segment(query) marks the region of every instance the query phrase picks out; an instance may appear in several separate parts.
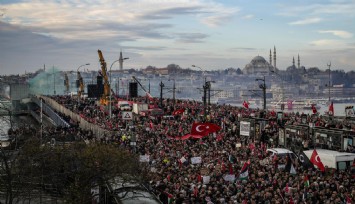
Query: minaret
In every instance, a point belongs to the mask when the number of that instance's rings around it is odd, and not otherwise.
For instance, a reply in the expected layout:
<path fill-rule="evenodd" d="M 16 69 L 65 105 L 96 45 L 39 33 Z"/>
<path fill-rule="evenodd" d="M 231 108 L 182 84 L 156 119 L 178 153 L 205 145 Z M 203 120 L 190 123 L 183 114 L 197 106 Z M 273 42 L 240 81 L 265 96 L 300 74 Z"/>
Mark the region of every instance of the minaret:
<path fill-rule="evenodd" d="M 270 48 L 269 62 L 271 66 L 272 64 L 272 53 Z"/>
<path fill-rule="evenodd" d="M 300 57 L 298 53 L 298 69 L 300 69 Z"/>
<path fill-rule="evenodd" d="M 274 45 L 274 67 L 276 70 L 276 49 Z"/>
<path fill-rule="evenodd" d="M 122 72 L 123 68 L 123 62 L 122 51 L 120 51 L 119 64 L 120 69 Z"/>
<path fill-rule="evenodd" d="M 293 59 L 292 64 L 294 68 L 295 66 L 295 60 L 293 56 Z"/>

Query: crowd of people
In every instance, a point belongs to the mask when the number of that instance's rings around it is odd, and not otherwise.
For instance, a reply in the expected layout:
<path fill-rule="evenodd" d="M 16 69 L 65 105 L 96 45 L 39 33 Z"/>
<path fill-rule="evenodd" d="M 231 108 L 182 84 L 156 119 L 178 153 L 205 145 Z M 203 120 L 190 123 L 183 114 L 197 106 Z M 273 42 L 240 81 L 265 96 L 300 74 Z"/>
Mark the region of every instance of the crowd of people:
<path fill-rule="evenodd" d="M 278 127 L 285 125 L 296 125 L 302 123 L 303 114 L 295 113 L 284 113 L 282 121 L 278 121 L 277 113 L 273 110 L 269 111 L 224 105 L 214 104 L 207 108 L 199 101 L 178 100 L 174 101 L 167 99 L 163 101 L 162 108 L 165 115 L 174 115 L 173 119 L 161 117 L 135 116 L 132 121 L 122 120 L 121 113 L 118 107 L 113 106 L 111 118 L 108 109 L 89 99 L 76 100 L 68 96 L 51 96 L 54 100 L 76 113 L 86 120 L 101 127 L 112 131 L 111 135 L 100 136 L 99 142 L 115 142 L 131 148 L 132 152 L 141 155 L 141 161 L 147 163 L 153 176 L 150 185 L 163 203 L 189 204 L 196 203 L 212 204 L 247 203 L 347 203 L 355 201 L 354 173 L 351 168 L 341 171 L 326 168 L 325 172 L 315 168 L 304 167 L 298 160 L 287 157 L 271 157 L 266 153 L 267 148 L 277 147 Z M 239 121 L 252 115 L 266 119 L 267 123 L 259 135 L 249 136 L 240 136 Z M 330 120 L 319 115 L 307 115 L 307 122 L 314 122 L 317 127 L 331 127 L 355 131 L 355 125 L 348 120 L 342 121 Z M 189 139 L 185 136 L 190 134 L 193 123 L 211 123 L 219 126 L 220 130 L 199 138 Z M 95 140 L 95 136 L 91 134 L 78 132 L 81 138 Z M 149 101 L 151 107 L 158 107 L 160 103 L 159 99 L 153 99 Z M 142 97 L 133 99 L 134 102 L 143 102 L 147 99 Z M 295 170 L 291 172 L 285 166 L 291 163 Z M 128 144 L 132 140 L 136 141 L 134 148 Z M 177 110 L 183 110 L 183 113 L 175 114 Z M 242 176 L 247 172 L 247 178 Z"/>

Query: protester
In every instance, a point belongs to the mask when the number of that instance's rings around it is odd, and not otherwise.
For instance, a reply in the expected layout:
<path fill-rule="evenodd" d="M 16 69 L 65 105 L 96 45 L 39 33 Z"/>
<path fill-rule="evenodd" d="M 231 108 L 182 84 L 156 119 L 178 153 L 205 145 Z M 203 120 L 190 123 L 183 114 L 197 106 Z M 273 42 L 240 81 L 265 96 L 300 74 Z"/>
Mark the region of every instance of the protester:
<path fill-rule="evenodd" d="M 51 96 L 54 100 L 76 113 L 89 122 L 96 124 L 105 129 L 112 130 L 112 135 L 102 136 L 100 142 L 109 143 L 116 143 L 123 148 L 128 148 L 133 152 L 144 156 L 144 160 L 150 167 L 152 179 L 150 184 L 163 203 L 187 204 L 192 203 L 216 204 L 243 203 L 350 203 L 355 201 L 354 177 L 350 169 L 343 171 L 336 171 L 326 168 L 325 172 L 314 168 L 306 168 L 296 159 L 292 160 L 288 158 L 269 158 L 266 153 L 266 148 L 278 146 L 278 128 L 285 125 L 297 125 L 302 123 L 302 114 L 296 113 L 285 113 L 282 121 L 277 121 L 275 111 L 268 111 L 215 104 L 211 105 L 209 113 L 204 113 L 203 103 L 192 100 L 178 100 L 174 102 L 170 100 L 164 100 L 163 109 L 166 115 L 175 115 L 174 120 L 166 119 L 162 117 L 154 118 L 136 116 L 132 122 L 121 120 L 122 111 L 113 106 L 113 118 L 110 118 L 107 110 L 89 99 L 78 100 L 72 99 L 68 96 Z M 246 137 L 240 135 L 239 125 L 240 119 L 251 115 L 258 116 L 262 115 L 269 123 L 254 137 Z M 351 131 L 355 130 L 354 124 L 347 120 L 342 121 L 330 121 L 319 115 L 307 115 L 307 122 L 314 122 L 316 127 L 329 127 L 346 128 Z M 305 149 L 313 144 L 306 138 L 296 138 Z M 89 133 L 77 133 L 83 138 L 92 140 L 95 138 Z M 206 124 L 214 124 L 221 128 L 206 130 Z M 152 99 L 149 104 L 156 107 L 160 99 Z M 135 102 L 144 102 L 146 98 L 135 98 Z M 193 130 L 205 133 L 205 135 L 192 134 Z M 129 144 L 132 140 L 136 141 L 135 149 Z M 71 121 L 67 116 L 63 116 L 67 121 Z M 349 151 L 353 151 L 353 147 L 349 145 Z M 195 124 L 205 125 L 199 127 Z"/>

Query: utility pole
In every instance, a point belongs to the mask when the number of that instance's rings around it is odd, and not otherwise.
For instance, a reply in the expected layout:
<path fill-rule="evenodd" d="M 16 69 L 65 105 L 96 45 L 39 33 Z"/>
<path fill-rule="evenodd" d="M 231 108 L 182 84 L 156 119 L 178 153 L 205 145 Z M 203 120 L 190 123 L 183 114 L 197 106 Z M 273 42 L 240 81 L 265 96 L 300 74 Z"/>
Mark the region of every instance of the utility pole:
<path fill-rule="evenodd" d="M 330 69 L 331 65 L 331 61 L 328 65 L 327 63 L 329 73 L 328 74 L 329 81 L 328 82 L 328 94 L 329 100 L 328 98 L 329 101 L 329 105 L 330 103 L 330 85 L 331 87 L 330 80 L 331 70 Z"/>
<path fill-rule="evenodd" d="M 54 91 L 54 95 L 56 95 L 55 83 L 55 79 L 54 66 L 52 66 L 53 72 L 53 85 Z"/>
<path fill-rule="evenodd" d="M 266 89 L 265 76 L 263 76 L 263 79 L 259 78 L 255 79 L 257 81 L 263 81 L 263 84 L 260 84 L 259 87 L 260 88 L 263 90 L 263 109 L 266 110 Z"/>
<path fill-rule="evenodd" d="M 160 85 L 160 106 L 162 109 L 163 105 L 163 89 L 164 85 L 162 81 L 161 81 L 159 85 Z"/>
<path fill-rule="evenodd" d="M 173 106 L 175 109 L 175 100 L 176 102 L 175 93 L 176 93 L 175 90 L 176 89 L 175 84 L 175 80 L 174 78 L 173 91 Z"/>
<path fill-rule="evenodd" d="M 204 118 L 206 118 L 206 100 L 207 90 L 208 86 L 206 81 L 205 84 L 203 86 L 204 94 L 203 99 L 204 113 Z"/>

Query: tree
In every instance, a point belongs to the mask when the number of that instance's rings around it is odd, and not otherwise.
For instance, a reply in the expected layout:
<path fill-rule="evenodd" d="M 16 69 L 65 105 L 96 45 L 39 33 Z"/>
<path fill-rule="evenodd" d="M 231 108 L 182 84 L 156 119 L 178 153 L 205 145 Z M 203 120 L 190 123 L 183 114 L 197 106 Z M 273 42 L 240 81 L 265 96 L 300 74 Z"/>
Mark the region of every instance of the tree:
<path fill-rule="evenodd" d="M 86 144 L 83 142 L 75 142 L 67 146 L 62 146 L 40 145 L 39 140 L 35 138 L 27 142 L 22 149 L 21 155 L 17 161 L 18 167 L 21 166 L 16 173 L 19 175 L 25 175 L 28 177 L 21 177 L 28 182 L 25 186 L 29 186 L 29 183 L 39 183 L 42 191 L 47 194 L 60 196 L 65 202 L 72 203 L 89 203 L 98 195 L 92 194 L 92 190 L 97 189 L 108 188 L 112 190 L 107 194 L 119 200 L 122 198 L 115 195 L 113 190 L 117 187 L 125 188 L 126 183 L 143 184 L 148 178 L 148 172 L 138 161 L 138 157 L 125 149 L 121 149 L 109 144 L 96 144 L 98 143 Z M 28 188 L 22 189 L 31 195 Z M 33 197 L 39 196 L 31 194 Z M 31 188 L 37 187 L 32 185 Z"/>

